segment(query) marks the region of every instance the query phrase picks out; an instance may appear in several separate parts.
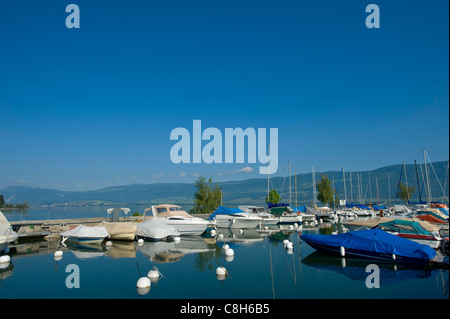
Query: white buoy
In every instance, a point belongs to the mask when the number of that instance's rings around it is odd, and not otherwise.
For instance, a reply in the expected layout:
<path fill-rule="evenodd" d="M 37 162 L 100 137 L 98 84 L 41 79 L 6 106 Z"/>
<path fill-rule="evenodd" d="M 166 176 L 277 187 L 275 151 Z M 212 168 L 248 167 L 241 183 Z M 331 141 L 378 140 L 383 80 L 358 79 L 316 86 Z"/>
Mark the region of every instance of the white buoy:
<path fill-rule="evenodd" d="M 225 276 L 227 273 L 227 271 L 225 267 L 221 266 L 217 268 L 216 271 L 216 275 L 221 276 Z"/>
<path fill-rule="evenodd" d="M 264 230 L 268 230 L 269 229 L 267 225 L 266 227 L 265 225 Z"/>
<path fill-rule="evenodd" d="M 144 244 L 144 240 L 141 238 L 139 239 L 138 240 L 138 245 L 140 246 Z"/>
<path fill-rule="evenodd" d="M 59 250 L 57 251 L 55 251 L 54 254 L 54 260 L 57 261 L 61 260 L 63 256 L 63 251 Z"/>
<path fill-rule="evenodd" d="M 147 277 L 140 277 L 137 282 L 136 286 L 138 287 L 136 288 L 149 288 L 151 286 L 151 282 L 149 278 Z"/>
<path fill-rule="evenodd" d="M 289 248 L 291 249 L 287 249 L 287 254 L 289 255 L 293 254 L 293 249 Z"/>
<path fill-rule="evenodd" d="M 211 236 L 216 236 L 216 232 L 213 228 L 210 233 Z"/>
<path fill-rule="evenodd" d="M 179 243 L 181 240 L 182 239 L 178 236 L 174 238 L 175 243 Z"/>
<path fill-rule="evenodd" d="M 340 249 L 340 253 L 343 258 L 345 255 L 345 248 L 341 246 Z"/>
<path fill-rule="evenodd" d="M 396 259 L 396 255 L 394 254 L 392 254 L 392 259 L 395 260 Z"/>
<path fill-rule="evenodd" d="M 230 248 L 225 250 L 225 255 L 228 256 L 234 256 L 234 250 Z"/>
<path fill-rule="evenodd" d="M 0 257 L 0 263 L 9 263 L 11 259 L 9 255 L 4 255 Z"/>
<path fill-rule="evenodd" d="M 229 245 L 228 244 L 224 244 L 223 246 L 223 250 L 225 250 L 229 249 Z"/>
<path fill-rule="evenodd" d="M 224 237 L 224 236 L 221 232 L 219 235 L 218 233 L 218 238 L 221 239 L 225 238 Z"/>
<path fill-rule="evenodd" d="M 289 241 L 290 240 L 285 239 L 284 241 L 283 239 L 283 245 L 286 246 Z"/>
<path fill-rule="evenodd" d="M 286 245 L 286 248 L 289 249 L 293 249 L 293 243 L 292 242 L 288 242 Z"/>
<path fill-rule="evenodd" d="M 298 224 L 296 223 L 294 223 L 294 227 L 297 228 L 298 226 Z"/>
<path fill-rule="evenodd" d="M 105 245 L 108 247 L 112 246 L 113 244 L 113 242 L 111 241 L 106 241 Z"/>
<path fill-rule="evenodd" d="M 160 273 L 158 269 L 157 269 L 155 265 L 154 268 L 148 272 L 147 276 L 150 280 L 150 281 L 154 283 L 157 282 L 160 276 Z"/>

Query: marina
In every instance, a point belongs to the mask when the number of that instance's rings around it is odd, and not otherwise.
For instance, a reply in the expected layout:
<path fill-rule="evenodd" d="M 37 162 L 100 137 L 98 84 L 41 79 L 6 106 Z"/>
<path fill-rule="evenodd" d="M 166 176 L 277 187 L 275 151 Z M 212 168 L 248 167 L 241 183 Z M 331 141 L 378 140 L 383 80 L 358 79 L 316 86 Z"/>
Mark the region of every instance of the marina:
<path fill-rule="evenodd" d="M 348 251 L 344 256 L 339 253 L 329 254 L 316 249 L 305 241 L 303 237 L 320 235 L 329 238 L 336 238 L 349 232 L 344 221 L 330 222 L 319 219 L 317 223 L 301 224 L 262 224 L 253 228 L 210 227 L 201 235 L 180 235 L 177 240 L 150 241 L 105 239 L 96 243 L 62 240 L 61 233 L 67 228 L 75 229 L 81 224 L 93 227 L 106 224 L 108 216 L 102 217 L 57 219 L 51 220 L 10 221 L 11 227 L 23 235 L 11 243 L 3 255 L 10 258 L 9 263 L 0 263 L 0 298 L 25 298 L 152 299 L 238 299 L 242 298 L 283 299 L 334 299 L 339 298 L 380 299 L 448 299 L 448 256 L 438 253 L 427 264 L 402 262 L 401 258 L 380 260 L 368 258 L 356 258 Z M 367 288 L 366 281 L 368 276 L 367 267 L 374 264 L 379 268 L 380 289 Z M 74 264 L 79 270 L 79 288 L 68 288 L 66 281 Z M 117 224 L 145 224 L 142 216 L 119 217 Z M 99 209 L 95 207 L 90 214 L 95 215 Z M 141 278 L 145 279 L 144 287 L 138 287 L 142 283 Z M 360 222 L 369 222 L 377 216 Z M 26 281 L 27 290 L 21 289 Z M 210 216 L 201 216 L 205 221 Z M 438 252 L 427 245 L 421 245 Z"/>

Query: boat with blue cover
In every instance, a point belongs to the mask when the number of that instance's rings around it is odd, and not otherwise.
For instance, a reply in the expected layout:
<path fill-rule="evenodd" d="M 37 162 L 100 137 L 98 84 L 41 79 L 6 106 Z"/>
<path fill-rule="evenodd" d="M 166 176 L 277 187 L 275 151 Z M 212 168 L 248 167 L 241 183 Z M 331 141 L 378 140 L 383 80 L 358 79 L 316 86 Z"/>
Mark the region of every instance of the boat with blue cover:
<path fill-rule="evenodd" d="M 436 251 L 428 245 L 420 244 L 413 241 L 390 234 L 380 229 L 371 229 L 367 230 L 353 231 L 336 235 L 306 234 L 301 236 L 301 239 L 315 249 L 319 251 L 341 254 L 341 256 L 347 256 L 376 259 L 389 261 L 423 263 L 428 263 L 436 256 Z"/>

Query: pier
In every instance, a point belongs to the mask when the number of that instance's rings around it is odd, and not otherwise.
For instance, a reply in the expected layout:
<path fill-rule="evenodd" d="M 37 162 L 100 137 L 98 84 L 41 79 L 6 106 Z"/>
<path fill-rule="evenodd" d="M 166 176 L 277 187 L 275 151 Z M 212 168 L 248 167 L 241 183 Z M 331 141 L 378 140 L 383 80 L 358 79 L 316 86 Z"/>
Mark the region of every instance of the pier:
<path fill-rule="evenodd" d="M 109 220 L 105 217 L 96 217 L 92 218 L 84 218 L 62 219 L 33 220 L 23 221 L 14 221 L 10 222 L 11 227 L 18 235 L 20 239 L 30 239 L 44 237 L 58 237 L 61 232 L 69 230 L 82 224 L 88 226 L 95 226 Z M 118 221 L 125 221 L 138 222 L 142 220 L 142 216 L 130 216 L 128 217 L 121 217 Z"/>

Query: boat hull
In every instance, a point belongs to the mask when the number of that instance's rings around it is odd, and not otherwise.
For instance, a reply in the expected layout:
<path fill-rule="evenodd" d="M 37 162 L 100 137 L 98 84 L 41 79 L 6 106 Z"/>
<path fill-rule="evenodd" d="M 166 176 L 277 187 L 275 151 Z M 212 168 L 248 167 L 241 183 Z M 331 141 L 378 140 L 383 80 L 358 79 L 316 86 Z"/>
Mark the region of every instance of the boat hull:
<path fill-rule="evenodd" d="M 67 239 L 65 240 L 72 242 L 72 243 L 85 244 L 102 243 L 105 238 L 106 237 L 100 237 L 102 238 L 96 237 L 67 237 Z M 64 241 L 64 238 L 63 239 Z"/>
<path fill-rule="evenodd" d="M 345 248 L 345 256 L 355 257 L 353 258 L 373 259 L 394 262 L 422 263 L 427 263 L 430 261 L 395 255 L 395 260 L 392 254 L 384 253 L 379 253 L 363 250 L 349 248 Z M 323 245 L 315 243 L 309 243 L 307 242 L 310 246 L 319 251 L 321 251 L 340 255 L 341 253 L 340 247 Z"/>
<path fill-rule="evenodd" d="M 255 228 L 262 223 L 262 219 L 260 218 L 237 217 L 229 215 L 230 216 L 224 215 L 220 215 L 216 216 L 216 226 L 220 228 L 236 228 L 243 229 L 248 228 L 253 229 Z"/>
<path fill-rule="evenodd" d="M 181 235 L 200 235 L 204 233 L 209 225 L 210 224 L 206 220 L 198 219 L 191 218 L 193 219 L 180 219 L 162 218 L 163 222 L 167 224 L 176 228 Z"/>

